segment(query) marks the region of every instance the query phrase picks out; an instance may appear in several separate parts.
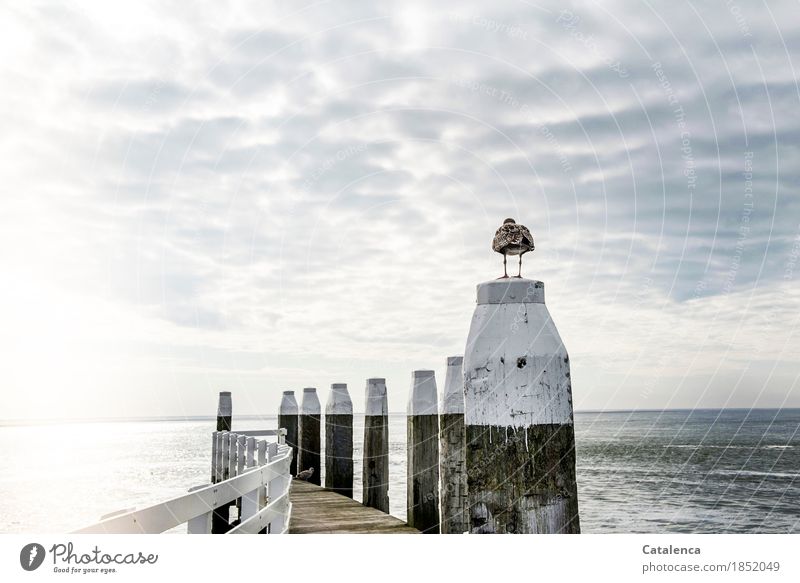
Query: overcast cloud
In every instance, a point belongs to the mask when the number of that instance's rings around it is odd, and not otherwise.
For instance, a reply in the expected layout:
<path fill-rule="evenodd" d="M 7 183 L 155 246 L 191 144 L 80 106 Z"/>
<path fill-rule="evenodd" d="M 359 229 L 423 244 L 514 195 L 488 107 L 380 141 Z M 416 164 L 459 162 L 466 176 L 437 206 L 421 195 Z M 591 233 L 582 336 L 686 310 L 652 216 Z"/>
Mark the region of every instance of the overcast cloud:
<path fill-rule="evenodd" d="M 463 353 L 477 283 L 501 275 L 502 261 L 489 247 L 495 228 L 509 215 L 532 228 L 538 249 L 525 258 L 523 274 L 545 281 L 548 305 L 571 355 L 577 409 L 800 405 L 798 324 L 800 232 L 800 90 L 796 81 L 800 44 L 795 2 L 422 3 L 396 3 L 340 2 L 82 2 L 69 6 L 23 1 L 0 8 L 1 73 L 0 334 L 0 378 L 5 392 L 3 417 L 99 416 L 213 414 L 217 390 L 232 389 L 236 413 L 275 413 L 281 390 L 318 386 L 324 399 L 332 382 L 347 382 L 359 411 L 366 377 L 387 376 L 391 410 L 403 410 L 413 368 L 433 368 L 442 376 L 446 356 Z"/>

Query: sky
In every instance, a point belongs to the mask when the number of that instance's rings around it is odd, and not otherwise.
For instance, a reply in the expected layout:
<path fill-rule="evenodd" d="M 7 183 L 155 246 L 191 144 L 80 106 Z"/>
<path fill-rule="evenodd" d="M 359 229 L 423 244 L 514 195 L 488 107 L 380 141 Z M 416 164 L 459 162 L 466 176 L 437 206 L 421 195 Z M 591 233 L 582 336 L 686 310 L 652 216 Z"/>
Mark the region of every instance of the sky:
<path fill-rule="evenodd" d="M 361 411 L 366 378 L 386 377 L 391 411 L 404 411 L 413 369 L 434 369 L 441 389 L 447 356 L 463 354 L 478 283 L 502 275 L 502 260 L 489 246 L 495 229 L 509 216 L 532 230 L 537 250 L 524 258 L 523 275 L 545 282 L 548 307 L 570 354 L 575 409 L 799 406 L 800 150 L 800 33 L 796 2 L 382 2 L 86 2 L 75 3 L 10 2 L 0 7 L 0 128 L 0 379 L 3 419 L 215 414 L 218 390 L 232 390 L 234 414 L 275 414 L 282 390 L 318 387 L 324 405 L 331 383 L 348 382 L 356 411 Z"/>

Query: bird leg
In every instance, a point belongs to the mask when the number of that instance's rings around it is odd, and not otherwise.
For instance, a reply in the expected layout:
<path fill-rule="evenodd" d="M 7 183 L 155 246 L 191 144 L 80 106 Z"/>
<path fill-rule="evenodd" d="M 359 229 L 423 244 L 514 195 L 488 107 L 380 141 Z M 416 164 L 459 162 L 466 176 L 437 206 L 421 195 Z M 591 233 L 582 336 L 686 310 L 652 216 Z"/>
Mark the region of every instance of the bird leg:
<path fill-rule="evenodd" d="M 505 253 L 503 253 L 504 263 L 504 276 L 501 278 L 508 278 L 507 271 L 507 258 Z"/>
<path fill-rule="evenodd" d="M 522 257 L 523 253 L 520 253 L 519 257 L 518 276 L 516 277 L 521 278 L 521 269 Z"/>

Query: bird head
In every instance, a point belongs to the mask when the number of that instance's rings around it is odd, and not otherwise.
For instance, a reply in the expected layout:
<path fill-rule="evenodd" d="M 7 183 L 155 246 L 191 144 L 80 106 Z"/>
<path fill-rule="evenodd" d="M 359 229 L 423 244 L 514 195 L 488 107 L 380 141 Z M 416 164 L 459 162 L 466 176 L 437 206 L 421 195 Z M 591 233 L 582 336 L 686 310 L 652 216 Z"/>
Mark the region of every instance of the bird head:
<path fill-rule="evenodd" d="M 508 218 L 504 220 L 503 224 L 515 224 L 515 220 L 512 218 Z"/>

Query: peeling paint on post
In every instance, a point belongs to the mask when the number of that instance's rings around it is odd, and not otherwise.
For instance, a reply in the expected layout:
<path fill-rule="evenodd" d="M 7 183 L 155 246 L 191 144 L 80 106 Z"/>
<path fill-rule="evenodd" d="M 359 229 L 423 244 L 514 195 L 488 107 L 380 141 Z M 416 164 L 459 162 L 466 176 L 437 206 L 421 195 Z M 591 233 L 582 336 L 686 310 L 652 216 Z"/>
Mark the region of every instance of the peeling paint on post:
<path fill-rule="evenodd" d="M 348 497 L 353 498 L 353 408 L 346 384 L 332 384 L 326 408 L 325 419 L 326 436 L 325 463 L 326 472 L 325 487 Z"/>
<path fill-rule="evenodd" d="M 465 394 L 466 460 L 471 533 L 576 533 L 580 532 L 575 467 L 575 450 L 569 357 L 544 302 L 544 285 L 540 281 L 511 278 L 482 283 L 477 286 L 477 304 L 472 321 L 464 358 Z"/>
<path fill-rule="evenodd" d="M 469 530 L 469 523 L 467 519 L 467 477 L 465 467 L 464 391 L 463 356 L 447 357 L 447 368 L 445 384 L 440 404 L 440 431 L 439 435 L 440 467 L 441 533 L 446 534 L 463 533 Z"/>
<path fill-rule="evenodd" d="M 299 446 L 298 473 L 314 467 L 314 472 L 308 482 L 321 486 L 321 407 L 315 388 L 304 388 L 299 420 Z"/>
<path fill-rule="evenodd" d="M 364 505 L 378 509 L 388 514 L 389 508 L 388 486 L 389 482 L 389 463 L 388 450 L 389 446 L 388 425 L 388 405 L 386 384 L 384 378 L 372 378 L 367 380 L 365 394 L 365 418 L 364 441 L 362 473 L 362 499 Z"/>
<path fill-rule="evenodd" d="M 439 533 L 439 438 L 437 392 L 434 371 L 428 370 L 413 371 L 411 391 L 409 395 L 407 425 L 407 524 L 425 533 Z"/>
<path fill-rule="evenodd" d="M 232 403 L 231 392 L 227 391 L 223 391 L 219 393 L 217 417 L 216 420 L 216 431 L 230 431 L 232 426 Z"/>
<path fill-rule="evenodd" d="M 294 391 L 284 391 L 280 405 L 278 419 L 278 428 L 285 428 L 287 432 L 285 440 L 287 445 L 293 448 L 294 452 L 290 466 L 290 473 L 293 477 L 297 474 L 298 452 L 298 440 L 299 424 L 298 417 L 299 411 L 297 402 L 294 395 Z"/>

